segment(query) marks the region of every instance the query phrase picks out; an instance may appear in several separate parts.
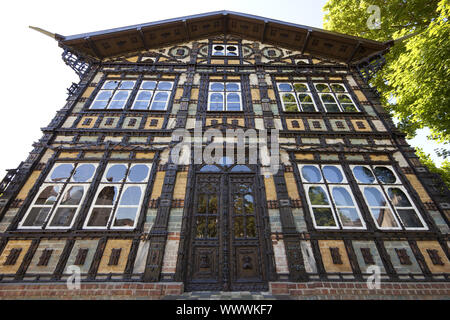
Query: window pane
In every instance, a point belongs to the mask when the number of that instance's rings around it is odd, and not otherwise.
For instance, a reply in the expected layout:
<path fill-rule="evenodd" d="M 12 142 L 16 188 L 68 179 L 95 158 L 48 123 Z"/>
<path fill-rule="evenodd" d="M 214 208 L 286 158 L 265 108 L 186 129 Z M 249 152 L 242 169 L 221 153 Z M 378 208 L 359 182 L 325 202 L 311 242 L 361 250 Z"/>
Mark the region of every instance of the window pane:
<path fill-rule="evenodd" d="M 55 227 L 59 226 L 60 227 L 69 227 L 75 214 L 77 209 L 75 208 L 60 208 L 56 211 L 55 215 L 50 223 L 50 226 Z"/>
<path fill-rule="evenodd" d="M 116 89 L 119 83 L 119 81 L 107 81 L 103 87 L 103 89 Z"/>
<path fill-rule="evenodd" d="M 59 164 L 53 171 L 51 175 L 51 181 L 58 182 L 65 181 L 69 178 L 71 173 L 73 169 L 73 165 L 71 164 Z"/>
<path fill-rule="evenodd" d="M 253 214 L 254 212 L 254 201 L 253 196 L 249 195 L 245 195 L 244 198 L 244 210 L 246 214 Z"/>
<path fill-rule="evenodd" d="M 102 227 L 106 226 L 108 222 L 111 211 L 111 208 L 94 208 L 91 215 L 88 223 L 87 226 L 96 227 L 94 226 Z"/>
<path fill-rule="evenodd" d="M 328 197 L 325 191 L 322 187 L 318 186 L 313 186 L 315 187 L 310 187 L 308 193 L 311 204 L 312 205 L 329 205 L 329 202 Z"/>
<path fill-rule="evenodd" d="M 197 213 L 206 213 L 207 200 L 207 196 L 204 194 L 200 194 L 198 197 L 197 209 Z"/>
<path fill-rule="evenodd" d="M 395 207 L 412 207 L 412 206 L 409 200 L 405 194 L 401 189 L 397 188 L 388 188 L 388 195 L 392 202 Z"/>
<path fill-rule="evenodd" d="M 339 183 L 343 181 L 343 176 L 340 169 L 334 166 L 324 166 L 323 169 L 323 173 L 328 182 L 335 183 Z"/>
<path fill-rule="evenodd" d="M 151 90 L 155 89 L 156 85 L 156 82 L 154 81 L 144 81 L 141 86 L 142 89 Z"/>
<path fill-rule="evenodd" d="M 127 170 L 127 166 L 122 164 L 118 164 L 111 166 L 108 170 L 106 176 L 106 180 L 109 182 L 118 182 L 122 181 L 125 177 L 125 174 Z"/>
<path fill-rule="evenodd" d="M 123 81 L 120 86 L 119 89 L 133 89 L 135 82 L 133 81 Z"/>
<path fill-rule="evenodd" d="M 342 104 L 342 109 L 343 107 L 344 111 L 349 112 L 359 111 L 356 108 L 353 104 Z"/>
<path fill-rule="evenodd" d="M 152 105 L 151 106 L 151 110 L 165 110 L 166 106 L 166 102 L 164 101 L 165 102 L 157 101 L 153 101 Z"/>
<path fill-rule="evenodd" d="M 147 165 L 143 165 L 139 164 L 140 165 L 136 165 L 132 166 L 128 175 L 128 177 L 129 181 L 134 182 L 140 182 L 144 181 L 147 177 L 148 176 L 149 168 Z"/>
<path fill-rule="evenodd" d="M 317 227 L 318 226 L 323 226 L 321 227 L 330 226 L 336 226 L 336 223 L 333 217 L 333 216 L 332 212 L 330 208 L 313 208 L 313 211 Z"/>
<path fill-rule="evenodd" d="M 220 45 L 215 45 L 214 48 L 214 50 L 220 51 L 224 50 L 224 46 Z"/>
<path fill-rule="evenodd" d="M 141 110 L 145 109 L 144 110 L 148 108 L 149 104 L 149 101 L 135 101 L 134 106 L 133 104 L 133 109 L 137 109 Z"/>
<path fill-rule="evenodd" d="M 279 91 L 293 91 L 292 86 L 290 84 L 286 83 L 282 83 L 278 85 Z"/>
<path fill-rule="evenodd" d="M 255 217 L 251 216 L 249 217 L 247 217 L 246 224 L 246 229 L 247 237 L 251 237 L 252 238 L 256 237 L 256 232 Z"/>
<path fill-rule="evenodd" d="M 235 217 L 234 220 L 234 236 L 237 238 L 243 238 L 245 234 L 244 233 L 244 217 L 242 216 L 238 217 Z"/>
<path fill-rule="evenodd" d="M 199 238 L 205 238 L 206 234 L 205 233 L 206 221 L 206 217 L 197 217 L 197 226 L 196 237 Z"/>
<path fill-rule="evenodd" d="M 240 102 L 240 98 L 239 94 L 235 93 L 231 93 L 227 94 L 227 103 L 236 102 Z"/>
<path fill-rule="evenodd" d="M 299 110 L 297 104 L 285 104 L 284 107 L 285 107 L 285 111 L 292 112 L 298 112 Z"/>
<path fill-rule="evenodd" d="M 218 200 L 216 195 L 212 195 L 214 196 L 210 196 L 208 206 L 208 213 L 212 214 L 216 214 L 218 209 L 217 204 L 218 206 Z"/>
<path fill-rule="evenodd" d="M 371 209 L 371 212 L 379 227 L 386 228 L 394 228 L 398 227 L 398 225 L 394 218 L 392 213 L 390 209 L 386 208 L 382 208 L 378 209 Z"/>
<path fill-rule="evenodd" d="M 227 103 L 227 111 L 240 111 L 241 109 L 241 104 L 239 103 Z"/>
<path fill-rule="evenodd" d="M 333 191 L 332 192 L 334 201 L 337 206 L 354 206 L 353 200 L 352 199 L 349 193 L 346 188 L 340 187 L 333 187 Z"/>
<path fill-rule="evenodd" d="M 100 91 L 96 98 L 96 100 L 103 100 L 107 101 L 109 100 L 111 96 L 113 91 Z"/>
<path fill-rule="evenodd" d="M 381 182 L 386 183 L 394 183 L 396 182 L 396 178 L 394 173 L 389 169 L 385 167 L 376 167 L 374 170 L 374 172 L 376 176 Z"/>
<path fill-rule="evenodd" d="M 309 165 L 305 165 L 307 166 L 303 166 L 302 170 L 302 174 L 305 180 L 312 183 L 320 182 L 322 179 L 321 173 L 317 167 Z"/>
<path fill-rule="evenodd" d="M 317 84 L 315 85 L 317 90 L 320 92 L 330 92 L 330 91 L 329 87 L 325 84 Z"/>
<path fill-rule="evenodd" d="M 325 106 L 327 112 L 340 112 L 340 110 L 338 106 L 336 105 L 338 104 L 327 104 L 323 105 Z"/>
<path fill-rule="evenodd" d="M 147 100 L 147 101 L 151 99 L 152 93 L 151 91 L 141 91 L 137 96 L 136 100 Z"/>
<path fill-rule="evenodd" d="M 244 211 L 243 204 L 243 200 L 241 196 L 239 195 L 235 195 L 234 198 L 234 213 L 238 215 L 243 214 L 243 209 Z"/>
<path fill-rule="evenodd" d="M 124 108 L 126 101 L 127 100 L 118 100 L 114 101 L 115 100 L 111 101 L 111 102 L 108 107 L 110 109 L 120 109 Z"/>
<path fill-rule="evenodd" d="M 336 102 L 333 96 L 329 94 L 323 94 L 325 95 L 321 95 L 322 101 L 325 103 L 336 103 Z"/>
<path fill-rule="evenodd" d="M 340 94 L 342 95 L 338 95 L 339 102 L 343 103 L 352 104 L 352 101 L 348 95 L 346 95 Z"/>
<path fill-rule="evenodd" d="M 158 85 L 158 90 L 171 90 L 172 88 L 172 82 L 160 82 Z"/>
<path fill-rule="evenodd" d="M 108 103 L 108 101 L 95 101 L 91 106 L 90 108 L 93 109 L 102 109 L 106 108 L 106 107 Z"/>
<path fill-rule="evenodd" d="M 139 205 L 140 200 L 141 196 L 141 188 L 137 186 L 132 186 L 127 188 L 126 188 L 121 197 L 120 205 Z"/>
<path fill-rule="evenodd" d="M 296 100 L 294 95 L 290 93 L 285 93 L 282 95 L 282 99 L 284 103 L 296 103 Z"/>
<path fill-rule="evenodd" d="M 331 84 L 332 90 L 335 92 L 345 92 L 345 87 L 343 85 L 337 84 Z"/>
<path fill-rule="evenodd" d="M 222 83 L 212 83 L 210 89 L 211 87 L 211 91 L 224 91 L 224 84 Z"/>
<path fill-rule="evenodd" d="M 251 169 L 248 167 L 244 165 L 238 165 L 234 166 L 231 170 L 231 172 L 251 172 Z"/>
<path fill-rule="evenodd" d="M 421 222 L 416 213 L 415 210 L 411 209 L 397 209 L 397 211 L 405 227 L 410 228 L 422 228 L 423 226 L 422 222 Z"/>
<path fill-rule="evenodd" d="M 368 168 L 362 166 L 358 166 L 353 168 L 353 172 L 357 180 L 362 183 L 373 183 L 375 180 L 375 178 L 372 173 Z"/>
<path fill-rule="evenodd" d="M 299 94 L 298 96 L 300 101 L 302 104 L 305 103 L 313 103 L 312 99 L 309 95 L 305 94 Z"/>
<path fill-rule="evenodd" d="M 213 165 L 204 165 L 206 166 L 202 167 L 200 171 L 203 172 L 219 172 L 221 171 L 217 166 Z"/>
<path fill-rule="evenodd" d="M 133 227 L 134 223 L 137 213 L 138 208 L 119 207 L 117 210 L 116 216 L 114 220 L 114 226 L 120 227 L 125 226 Z"/>
<path fill-rule="evenodd" d="M 167 92 L 159 92 L 155 95 L 154 100 L 155 101 L 166 102 L 169 96 Z"/>
<path fill-rule="evenodd" d="M 112 100 L 115 101 L 120 101 L 118 100 L 122 101 L 127 99 L 129 94 L 129 91 L 117 91 Z"/>
<path fill-rule="evenodd" d="M 223 94 L 219 93 L 213 93 L 212 95 L 211 93 L 210 100 L 212 102 L 223 102 L 224 98 L 223 99 Z"/>
<path fill-rule="evenodd" d="M 92 178 L 95 171 L 95 166 L 91 164 L 80 164 L 76 169 L 72 179 L 76 182 L 86 182 Z"/>
<path fill-rule="evenodd" d="M 66 191 L 64 195 L 60 204 L 63 205 L 76 205 L 80 204 L 82 198 L 84 193 L 84 187 L 80 186 L 73 186 L 67 191 Z"/>
<path fill-rule="evenodd" d="M 380 191 L 376 188 L 372 187 L 368 187 L 364 189 L 364 194 L 368 202 L 369 206 L 382 207 L 387 206 L 387 203 L 384 197 Z"/>
<path fill-rule="evenodd" d="M 308 112 L 315 112 L 316 110 L 313 104 L 303 104 L 302 102 L 302 107 L 303 111 Z"/>
<path fill-rule="evenodd" d="M 346 227 L 362 227 L 362 223 L 360 219 L 356 209 L 354 208 L 338 208 L 337 210 L 340 216 L 341 221 L 343 226 Z"/>
<path fill-rule="evenodd" d="M 239 91 L 239 84 L 235 83 L 227 83 L 226 86 L 226 90 L 229 91 Z"/>
<path fill-rule="evenodd" d="M 207 230 L 208 238 L 216 238 L 217 236 L 217 219 L 213 217 L 209 217 L 208 220 L 208 225 Z"/>
<path fill-rule="evenodd" d="M 42 226 L 49 213 L 51 209 L 51 208 L 47 207 L 41 208 L 43 207 L 35 207 L 30 210 L 30 211 L 26 219 L 23 224 L 23 226 L 30 226 L 28 227 L 37 226 Z"/>
<path fill-rule="evenodd" d="M 105 186 L 100 192 L 97 198 L 95 205 L 113 205 L 116 199 L 118 191 L 118 188 L 115 186 Z"/>
<path fill-rule="evenodd" d="M 293 85 L 295 86 L 294 87 L 297 92 L 304 92 L 308 91 L 308 88 L 306 84 L 301 84 L 297 83 Z"/>
<path fill-rule="evenodd" d="M 35 203 L 35 204 L 40 205 L 52 205 L 54 204 L 56 200 L 60 190 L 60 186 L 49 186 L 42 190 L 37 199 Z"/>

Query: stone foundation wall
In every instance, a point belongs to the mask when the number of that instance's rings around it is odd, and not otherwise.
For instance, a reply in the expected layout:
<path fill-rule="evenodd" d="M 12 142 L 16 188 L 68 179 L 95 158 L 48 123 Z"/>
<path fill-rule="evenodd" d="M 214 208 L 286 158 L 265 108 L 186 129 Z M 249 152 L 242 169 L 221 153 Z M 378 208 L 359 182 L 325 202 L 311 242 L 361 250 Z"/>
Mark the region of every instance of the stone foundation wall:
<path fill-rule="evenodd" d="M 184 288 L 182 283 L 103 283 L 81 284 L 80 290 L 68 290 L 65 283 L 59 284 L 0 284 L 0 300 L 15 299 L 63 299 L 67 300 L 78 299 L 149 299 L 153 300 L 160 299 L 167 295 L 179 295 L 183 293 Z"/>
<path fill-rule="evenodd" d="M 407 299 L 411 300 L 438 299 L 450 300 L 450 283 L 382 283 L 379 289 L 369 290 L 366 283 L 356 282 L 319 282 L 299 283 L 277 282 L 270 282 L 270 290 L 273 295 L 288 295 L 296 299 L 340 299 L 363 300 L 377 299 L 390 300 L 400 300 Z"/>

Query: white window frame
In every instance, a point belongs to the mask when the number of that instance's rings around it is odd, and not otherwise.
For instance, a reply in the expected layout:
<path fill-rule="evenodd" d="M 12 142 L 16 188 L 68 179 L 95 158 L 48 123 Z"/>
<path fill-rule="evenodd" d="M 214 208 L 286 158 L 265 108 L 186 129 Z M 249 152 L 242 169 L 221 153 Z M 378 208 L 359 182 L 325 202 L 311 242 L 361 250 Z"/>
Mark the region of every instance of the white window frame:
<path fill-rule="evenodd" d="M 366 224 L 359 208 L 347 179 L 346 175 L 341 165 L 337 164 L 326 164 L 322 165 L 312 164 L 297 164 L 305 192 L 305 196 L 307 200 L 314 226 L 317 229 L 353 230 L 366 230 L 367 228 Z M 336 227 L 326 226 L 318 226 L 316 223 L 313 207 L 321 207 L 326 208 L 330 207 L 335 221 Z M 343 225 L 340 215 L 335 208 L 355 208 L 362 225 L 361 227 L 351 227 Z M 325 192 L 331 205 L 312 205 L 309 196 L 309 189 L 313 186 L 320 186 Z M 332 193 L 334 187 L 343 187 L 348 191 L 352 199 L 354 206 L 337 206 Z M 342 175 L 343 179 L 341 183 L 327 182 L 323 172 L 323 166 L 332 166 L 338 168 Z M 303 176 L 302 170 L 304 166 L 312 166 L 318 169 L 321 175 L 321 181 L 313 183 L 306 180 Z M 332 191 L 330 195 L 329 189 Z"/>
<path fill-rule="evenodd" d="M 105 169 L 101 181 L 97 187 L 96 193 L 90 206 L 89 212 L 83 224 L 83 229 L 90 230 L 134 230 L 136 227 L 139 219 L 143 201 L 148 183 L 153 163 L 149 162 L 130 163 L 128 162 L 109 162 Z M 131 186 L 137 186 L 141 188 L 141 194 L 133 226 L 120 226 L 118 227 L 113 225 L 124 191 Z M 118 194 L 116 199 L 112 205 L 95 205 L 99 194 L 105 186 L 118 187 Z M 94 208 L 111 208 L 110 214 L 107 222 L 105 226 L 88 226 L 88 223 L 91 217 Z M 125 179 L 117 182 L 108 182 L 106 179 L 107 172 L 113 165 L 124 165 L 128 168 L 125 173 Z M 129 179 L 129 174 L 132 168 L 137 165 L 144 165 L 148 167 L 147 175 L 141 182 L 131 182 Z M 136 205 L 124 205 L 123 207 L 136 207 Z"/>
<path fill-rule="evenodd" d="M 110 79 L 106 79 L 102 87 L 97 94 L 95 98 L 89 107 L 90 110 L 123 110 L 126 106 L 130 98 L 130 96 L 133 90 L 136 85 L 137 81 L 136 79 L 124 79 L 118 80 Z M 123 108 L 110 108 L 111 102 L 112 102 L 114 97 L 121 91 L 127 91 L 127 97 L 124 104 Z M 96 101 L 107 101 L 105 100 L 97 100 L 97 99 L 101 93 L 107 91 L 111 91 L 112 93 L 107 102 L 106 106 L 103 108 L 92 108 Z M 133 82 L 133 87 L 130 89 L 120 89 L 122 82 Z M 118 82 L 117 87 L 114 89 L 105 89 L 105 86 L 110 82 L 114 82 L 114 81 Z M 125 100 L 121 100 L 119 101 L 123 101 Z"/>
<path fill-rule="evenodd" d="M 283 101 L 283 97 L 282 95 L 286 93 L 290 93 L 294 96 L 297 106 L 298 111 L 296 111 L 300 113 L 303 112 L 310 112 L 312 111 L 305 111 L 303 110 L 303 106 L 298 96 L 298 95 L 303 94 L 310 96 L 314 109 L 313 113 L 318 111 L 317 106 L 314 100 L 311 89 L 308 83 L 304 82 L 277 82 L 278 94 L 279 94 L 280 100 L 282 103 L 283 111 L 286 112 L 293 112 L 291 111 L 286 111 L 285 102 Z M 282 84 L 289 84 L 293 90 L 289 91 L 281 91 L 280 89 L 280 85 Z M 298 84 L 306 85 L 307 89 L 307 91 L 296 91 L 295 89 L 295 85 Z"/>
<path fill-rule="evenodd" d="M 73 225 L 83 204 L 90 187 L 92 181 L 98 168 L 98 163 L 84 162 L 71 163 L 61 162 L 56 162 L 45 179 L 43 184 L 40 187 L 26 213 L 18 225 L 18 229 L 41 229 L 45 230 L 66 229 L 70 229 Z M 77 209 L 69 226 L 50 226 L 50 223 L 59 208 L 69 207 L 73 207 L 76 205 L 60 205 L 64 195 L 72 186 L 81 186 L 84 188 L 84 192 Z M 49 213 L 41 226 L 23 226 L 29 214 L 34 207 L 50 207 Z M 41 192 L 48 186 L 59 186 L 60 188 L 55 203 L 51 205 L 34 205 Z M 60 164 L 72 164 L 72 169 L 69 178 L 63 181 L 53 182 L 51 179 L 52 174 Z M 74 181 L 73 178 L 77 168 L 85 164 L 94 165 L 94 171 L 91 177 L 87 181 L 79 182 Z"/>
<path fill-rule="evenodd" d="M 143 79 L 137 92 L 130 110 L 137 111 L 166 111 L 174 88 L 174 81 L 159 80 Z M 164 109 L 158 110 L 153 110 L 152 107 L 155 96 L 160 92 L 164 92 L 168 94 L 168 97 L 165 104 Z M 148 104 L 146 109 L 135 109 L 136 102 L 139 101 L 146 101 L 144 100 L 137 100 L 137 98 L 141 92 L 146 92 L 146 91 L 151 93 L 151 97 L 149 101 L 148 99 Z M 144 82 L 156 82 L 155 87 L 153 90 L 149 89 L 142 89 Z M 170 90 L 162 90 L 158 89 L 158 87 L 161 82 L 166 82 L 171 84 L 171 86 Z"/>
<path fill-rule="evenodd" d="M 229 44 L 217 43 L 213 43 L 212 46 L 212 56 L 215 57 L 239 57 L 239 45 L 237 44 Z M 233 50 L 233 53 L 237 53 L 234 55 L 227 54 L 229 53 L 228 47 L 232 47 L 230 46 L 236 47 L 236 51 L 234 52 Z M 216 51 L 215 46 L 221 46 L 225 48 L 222 50 L 217 50 Z M 217 55 L 216 52 L 223 52 L 223 54 L 221 55 Z"/>
<path fill-rule="evenodd" d="M 364 191 L 364 187 L 372 186 L 377 187 L 385 199 L 388 204 L 399 227 L 397 228 L 383 228 L 379 227 L 377 222 L 373 216 L 371 212 L 370 213 L 377 227 L 382 230 L 403 230 L 429 230 L 428 226 L 424 220 L 417 207 L 406 189 L 399 178 L 398 174 L 392 166 L 388 165 L 353 165 L 350 166 L 352 174 L 354 175 L 353 171 L 355 167 L 361 166 L 366 168 L 370 170 L 375 179 L 373 183 L 362 183 L 354 176 L 355 180 L 357 183 L 362 193 L 365 202 L 370 212 L 370 208 L 371 208 L 365 198 Z M 388 195 L 388 188 L 392 188 L 399 188 L 405 194 L 412 206 L 413 207 L 404 207 L 407 208 L 413 208 L 423 227 L 405 227 L 400 215 L 398 213 L 396 208 L 392 202 Z M 379 180 L 373 170 L 378 167 L 384 167 L 390 170 L 394 174 L 396 181 L 393 183 L 384 183 Z"/>
<path fill-rule="evenodd" d="M 215 81 L 209 83 L 208 92 L 208 104 L 207 109 L 208 111 L 223 112 L 239 112 L 243 110 L 242 95 L 242 91 L 241 83 L 232 81 L 228 82 L 223 82 Z M 223 110 L 219 111 L 210 109 L 211 101 L 211 95 L 217 93 L 222 94 L 223 98 Z M 232 110 L 230 111 L 226 109 L 228 109 L 227 100 L 228 94 L 231 94 L 234 93 L 238 95 L 239 97 L 240 110 Z M 226 84 L 228 83 L 233 83 L 238 85 L 239 87 L 239 91 L 227 91 L 226 88 Z M 213 91 L 211 90 L 211 86 L 216 83 L 220 83 L 224 85 L 224 90 L 222 91 Z"/>
<path fill-rule="evenodd" d="M 354 100 L 351 96 L 346 87 L 343 83 L 332 83 L 318 82 L 314 82 L 314 88 L 320 97 L 325 112 L 328 112 L 325 106 L 325 104 L 322 98 L 322 95 L 326 94 L 330 94 L 334 99 L 340 111 L 345 113 L 346 112 L 341 105 L 341 103 L 338 98 L 339 93 L 340 94 L 344 94 L 348 96 L 352 102 L 356 110 L 356 111 L 353 112 L 361 112 Z M 334 92 L 331 86 L 333 84 L 339 85 L 343 87 L 345 91 L 343 92 Z M 329 92 L 319 92 L 316 86 L 320 84 L 328 86 Z"/>

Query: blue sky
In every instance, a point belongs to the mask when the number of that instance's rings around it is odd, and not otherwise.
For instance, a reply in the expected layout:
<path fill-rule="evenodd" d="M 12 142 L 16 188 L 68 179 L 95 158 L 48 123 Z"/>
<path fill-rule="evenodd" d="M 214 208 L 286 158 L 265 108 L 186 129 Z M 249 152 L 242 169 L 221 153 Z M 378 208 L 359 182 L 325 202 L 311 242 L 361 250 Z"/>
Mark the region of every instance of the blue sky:
<path fill-rule="evenodd" d="M 64 64 L 61 58 L 62 51 L 53 40 L 27 28 L 31 25 L 64 35 L 69 35 L 106 29 L 219 10 L 231 10 L 321 28 L 323 23 L 323 15 L 322 8 L 326 1 L 322 0 L 307 1 L 297 0 L 258 1 L 254 0 L 202 1 L 183 0 L 159 1 L 111 0 L 105 1 L 79 0 L 72 2 L 41 0 L 39 1 L 10 1 L 2 3 L 2 10 L 0 25 L 4 45 L 0 53 L 3 75 L 0 79 L 2 94 L 2 114 L 0 118 L 0 147 L 3 151 L 0 160 L 0 180 L 4 175 L 5 169 L 16 168 L 28 155 L 32 148 L 32 143 L 42 137 L 40 129 L 49 123 L 57 111 L 65 105 L 66 89 L 74 82 L 78 82 L 78 78 L 72 70 Z M 421 134 L 411 141 L 413 145 L 421 146 L 429 153 L 434 153 L 435 145 L 426 140 L 426 134 Z"/>

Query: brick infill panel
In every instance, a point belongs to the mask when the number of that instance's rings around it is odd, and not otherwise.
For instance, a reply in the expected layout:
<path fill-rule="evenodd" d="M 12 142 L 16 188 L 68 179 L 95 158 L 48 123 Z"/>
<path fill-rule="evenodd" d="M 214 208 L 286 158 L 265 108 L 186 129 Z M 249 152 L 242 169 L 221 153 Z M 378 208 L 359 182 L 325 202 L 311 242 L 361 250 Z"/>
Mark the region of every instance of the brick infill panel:
<path fill-rule="evenodd" d="M 406 283 L 380 283 L 380 289 L 369 289 L 365 283 L 359 282 L 312 282 L 304 283 L 282 282 L 270 282 L 270 290 L 273 295 L 288 295 L 296 299 L 363 299 L 443 299 L 450 300 L 450 282 Z"/>
<path fill-rule="evenodd" d="M 167 295 L 181 295 L 184 291 L 183 283 L 82 283 L 79 290 L 68 290 L 66 283 L 26 284 L 15 284 L 5 283 L 0 285 L 0 300 L 15 299 L 153 299 L 160 299 Z"/>

